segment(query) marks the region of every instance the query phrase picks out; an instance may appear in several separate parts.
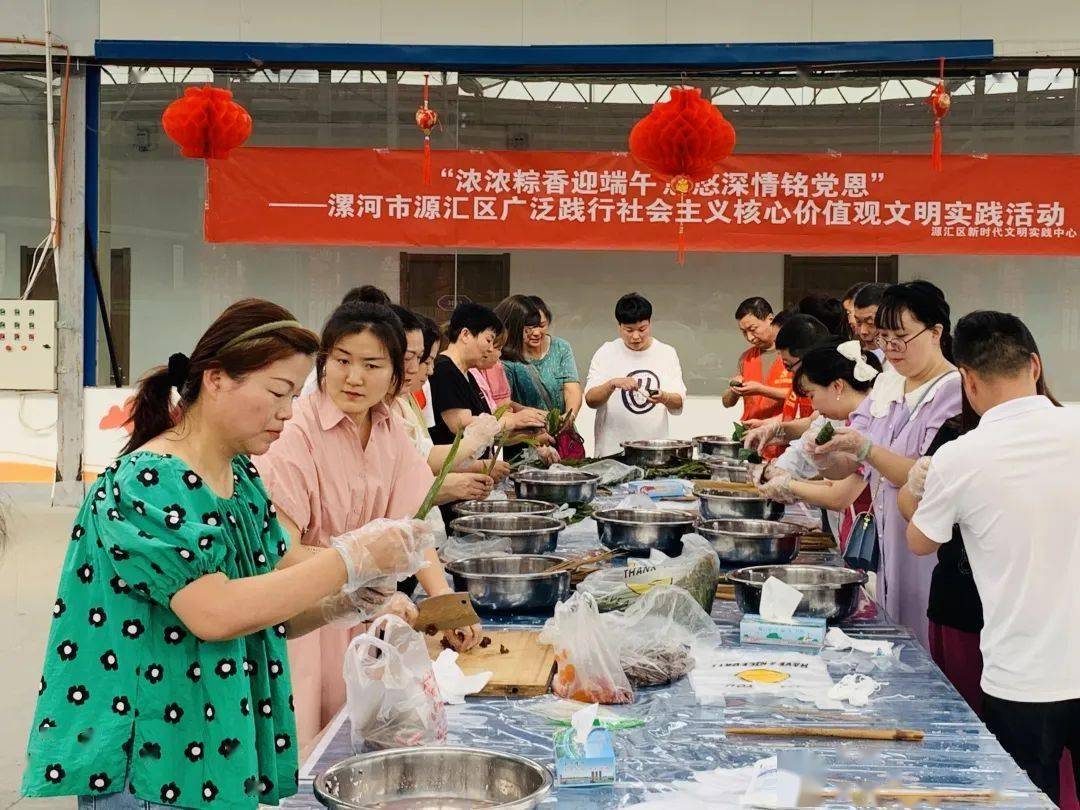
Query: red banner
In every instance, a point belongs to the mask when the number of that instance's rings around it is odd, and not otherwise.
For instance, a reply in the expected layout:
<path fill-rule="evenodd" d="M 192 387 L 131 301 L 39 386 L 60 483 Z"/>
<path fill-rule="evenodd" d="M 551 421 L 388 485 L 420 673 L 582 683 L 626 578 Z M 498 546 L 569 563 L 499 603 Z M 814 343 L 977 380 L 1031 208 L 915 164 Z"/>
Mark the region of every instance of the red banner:
<path fill-rule="evenodd" d="M 241 148 L 225 160 L 209 160 L 204 234 L 209 242 L 417 246 L 441 248 L 510 248 L 674 250 L 679 223 L 683 223 L 689 251 L 821 253 L 1033 254 L 1072 255 L 1080 254 L 1080 183 L 1080 156 L 946 156 L 943 171 L 932 171 L 927 155 L 739 154 L 718 165 L 716 174 L 682 199 L 623 153 L 435 151 L 431 184 L 423 186 L 421 153 L 408 150 L 279 148 Z"/>

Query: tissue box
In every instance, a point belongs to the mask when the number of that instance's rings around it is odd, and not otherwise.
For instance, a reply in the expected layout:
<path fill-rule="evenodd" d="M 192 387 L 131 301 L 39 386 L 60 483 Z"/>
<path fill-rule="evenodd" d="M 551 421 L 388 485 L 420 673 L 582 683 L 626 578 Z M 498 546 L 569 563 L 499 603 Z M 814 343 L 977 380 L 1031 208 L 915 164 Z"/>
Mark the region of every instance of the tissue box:
<path fill-rule="evenodd" d="M 767 621 L 757 614 L 745 614 L 740 623 L 740 639 L 741 643 L 805 647 L 820 649 L 824 646 L 827 628 L 825 619 L 818 617 L 792 617 L 792 624 Z"/>
<path fill-rule="evenodd" d="M 615 756 L 611 731 L 605 728 L 593 727 L 583 747 L 577 742 L 574 728 L 562 728 L 555 733 L 554 743 L 556 774 L 561 786 L 570 787 L 580 786 L 613 785 L 615 778 Z"/>
<path fill-rule="evenodd" d="M 643 494 L 652 499 L 657 499 L 681 497 L 688 493 L 688 483 L 680 479 L 657 479 L 650 481 L 630 481 L 627 486 L 630 492 Z"/>

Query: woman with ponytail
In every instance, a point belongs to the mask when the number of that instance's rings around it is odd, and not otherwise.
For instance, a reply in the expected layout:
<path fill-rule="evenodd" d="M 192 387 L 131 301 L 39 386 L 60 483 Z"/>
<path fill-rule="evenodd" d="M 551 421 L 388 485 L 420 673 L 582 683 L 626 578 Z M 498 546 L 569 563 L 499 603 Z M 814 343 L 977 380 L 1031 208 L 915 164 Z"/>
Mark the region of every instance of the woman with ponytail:
<path fill-rule="evenodd" d="M 200 338 L 190 358 L 178 353 L 140 382 L 132 417 L 133 432 L 123 454 L 95 481 L 76 519 L 61 576 L 28 751 L 22 792 L 29 796 L 76 795 L 79 808 L 206 807 L 212 802 L 254 810 L 260 804 L 274 804 L 297 791 L 298 749 L 285 638 L 302 634 L 333 620 L 355 621 L 368 604 L 366 587 L 385 577 L 400 578 L 415 572 L 430 537 L 425 525 L 410 521 L 378 523 L 334 538 L 330 548 L 312 556 L 292 548 L 249 456 L 264 453 L 283 432 L 319 340 L 277 304 L 246 299 L 229 307 Z"/>
<path fill-rule="evenodd" d="M 914 281 L 890 286 L 884 294 L 876 316 L 879 344 L 890 367 L 877 378 L 873 390 L 854 413 L 849 427 L 837 428 L 831 441 L 809 448 L 825 477 L 836 480 L 850 478 L 853 490 L 861 480 L 869 484 L 879 557 L 874 596 L 893 620 L 912 628 L 924 646 L 928 646 L 927 608 L 934 560 L 916 557 L 908 552 L 906 537 L 907 522 L 898 508 L 897 496 L 915 462 L 926 453 L 943 423 L 962 412 L 961 378 L 951 360 L 950 309 L 941 290 L 927 281 Z"/>

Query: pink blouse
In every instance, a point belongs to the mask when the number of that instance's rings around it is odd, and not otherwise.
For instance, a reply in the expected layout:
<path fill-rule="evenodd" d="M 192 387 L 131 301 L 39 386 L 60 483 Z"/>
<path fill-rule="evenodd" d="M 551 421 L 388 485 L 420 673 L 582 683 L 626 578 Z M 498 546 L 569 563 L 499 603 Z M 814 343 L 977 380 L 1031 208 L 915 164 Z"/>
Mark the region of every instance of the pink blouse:
<path fill-rule="evenodd" d="M 338 408 L 327 394 L 319 390 L 297 401 L 292 419 L 286 423 L 283 433 L 264 455 L 253 458 L 276 507 L 300 528 L 304 545 L 328 545 L 331 538 L 378 518 L 410 518 L 421 503 L 434 478 L 426 459 L 422 458 L 400 422 L 381 404 L 373 408 L 371 434 L 366 448 L 362 447 L 357 425 Z"/>
<path fill-rule="evenodd" d="M 483 370 L 475 368 L 469 370 L 471 374 L 477 382 L 491 411 L 495 411 L 503 404 L 511 400 L 511 388 L 504 368 L 501 362 L 489 369 Z"/>

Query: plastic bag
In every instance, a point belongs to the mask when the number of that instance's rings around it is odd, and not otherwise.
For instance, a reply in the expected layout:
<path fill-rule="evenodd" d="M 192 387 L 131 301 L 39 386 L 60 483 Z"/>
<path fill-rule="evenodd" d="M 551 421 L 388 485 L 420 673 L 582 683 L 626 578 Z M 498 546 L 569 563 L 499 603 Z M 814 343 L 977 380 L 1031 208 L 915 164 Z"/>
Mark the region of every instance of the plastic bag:
<path fill-rule="evenodd" d="M 609 486 L 643 478 L 645 473 L 640 467 L 632 466 L 610 459 L 602 459 L 592 463 L 573 467 L 565 465 L 552 465 L 551 470 L 562 471 L 589 472 L 599 476 L 599 486 Z"/>
<path fill-rule="evenodd" d="M 647 560 L 631 560 L 627 566 L 606 568 L 588 575 L 578 586 L 577 590 L 592 595 L 601 611 L 622 610 L 629 607 L 656 586 L 675 585 L 688 592 L 707 613 L 711 611 L 720 574 L 719 560 L 711 545 L 699 535 L 689 534 L 683 537 L 683 552 L 677 557 L 671 557 L 653 548 Z"/>
<path fill-rule="evenodd" d="M 554 646 L 558 670 L 553 682 L 553 690 L 557 695 L 586 703 L 617 704 L 634 702 L 634 693 L 620 663 L 617 642 L 612 639 L 592 597 L 579 592 L 566 601 L 556 604 L 554 617 L 546 622 L 539 641 Z"/>
<path fill-rule="evenodd" d="M 511 543 L 508 537 L 489 537 L 477 534 L 469 535 L 451 537 L 439 550 L 440 559 L 445 563 L 451 563 L 463 559 L 475 557 L 492 557 L 512 553 Z"/>
<path fill-rule="evenodd" d="M 358 752 L 445 742 L 447 731 L 446 714 L 423 637 L 395 615 L 386 615 L 375 620 L 366 632 L 353 639 L 346 652 L 343 670 L 347 696 L 346 705 L 351 725 L 354 750 Z"/>
<path fill-rule="evenodd" d="M 719 630 L 710 617 L 688 592 L 677 586 L 659 586 L 653 588 L 624 612 L 607 613 L 602 618 L 610 629 L 610 637 L 619 640 L 619 657 L 622 668 L 632 686 L 636 688 L 670 683 L 679 679 L 692 670 L 700 651 L 717 647 L 721 641 Z"/>

